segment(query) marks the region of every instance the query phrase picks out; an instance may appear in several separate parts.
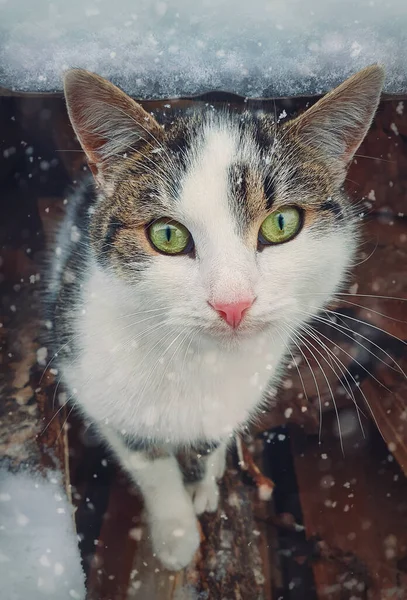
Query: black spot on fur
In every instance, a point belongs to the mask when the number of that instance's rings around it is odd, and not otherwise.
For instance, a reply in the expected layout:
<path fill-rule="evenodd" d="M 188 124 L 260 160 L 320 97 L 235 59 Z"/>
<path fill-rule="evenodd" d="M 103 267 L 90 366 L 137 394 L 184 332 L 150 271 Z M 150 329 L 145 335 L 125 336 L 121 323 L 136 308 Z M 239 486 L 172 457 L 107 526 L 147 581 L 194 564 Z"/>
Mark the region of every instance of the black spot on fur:
<path fill-rule="evenodd" d="M 120 436 L 124 444 L 127 448 L 133 452 L 139 452 L 148 453 L 154 445 L 144 438 L 136 438 L 130 435 L 119 433 Z"/>
<path fill-rule="evenodd" d="M 270 121 L 263 118 L 252 116 L 253 135 L 257 145 L 263 151 L 268 149 L 272 147 L 274 142 L 274 135 L 272 126 Z"/>
<path fill-rule="evenodd" d="M 176 130 L 168 138 L 165 145 L 169 154 L 175 158 L 178 169 L 185 170 L 187 166 L 187 158 L 191 143 L 191 139 L 196 133 L 193 127 L 193 123 L 180 122 Z M 160 157 L 165 160 L 165 153 Z"/>
<path fill-rule="evenodd" d="M 195 483 L 200 481 L 205 477 L 207 459 L 213 451 L 220 445 L 216 443 L 206 443 L 204 442 L 195 444 L 194 447 L 177 454 L 177 458 L 183 477 L 184 483 Z"/>
<path fill-rule="evenodd" d="M 270 210 L 274 201 L 275 195 L 275 187 L 273 178 L 271 175 L 267 175 L 264 182 L 264 191 L 266 199 L 266 206 L 267 210 Z"/>
<path fill-rule="evenodd" d="M 186 136 L 187 132 L 180 130 L 175 137 L 171 138 L 167 141 L 167 148 L 180 159 L 182 160 L 182 158 L 188 149 L 189 148 L 189 144 L 188 140 Z"/>
<path fill-rule="evenodd" d="M 213 441 L 209 442 L 203 441 L 201 442 L 196 442 L 193 447 L 196 452 L 203 455 L 208 455 L 218 448 L 221 445 L 217 442 Z"/>
<path fill-rule="evenodd" d="M 96 203 L 96 195 L 93 180 L 89 178 L 84 181 L 70 198 L 67 210 L 66 240 L 69 244 L 69 248 L 65 248 L 59 262 L 58 276 L 53 283 L 53 290 L 49 292 L 46 300 L 45 317 L 54 323 L 54 331 L 47 344 L 50 355 L 57 353 L 60 358 L 78 355 L 80 348 L 77 337 L 72 337 L 72 315 L 78 307 L 79 301 L 79 292 L 86 276 L 86 268 L 91 252 L 90 248 L 89 231 L 90 212 Z M 80 235 L 78 241 L 73 241 L 71 235 L 73 225 Z"/>
<path fill-rule="evenodd" d="M 98 254 L 98 261 L 102 266 L 106 264 L 113 247 L 113 243 L 116 235 L 119 230 L 123 227 L 122 223 L 118 221 L 117 217 L 111 217 L 108 225 L 107 230 L 102 243 L 100 251 Z"/>
<path fill-rule="evenodd" d="M 342 219 L 343 217 L 342 209 L 339 203 L 335 201 L 331 198 L 329 198 L 320 205 L 319 210 L 322 211 L 329 211 L 333 213 L 337 218 Z"/>

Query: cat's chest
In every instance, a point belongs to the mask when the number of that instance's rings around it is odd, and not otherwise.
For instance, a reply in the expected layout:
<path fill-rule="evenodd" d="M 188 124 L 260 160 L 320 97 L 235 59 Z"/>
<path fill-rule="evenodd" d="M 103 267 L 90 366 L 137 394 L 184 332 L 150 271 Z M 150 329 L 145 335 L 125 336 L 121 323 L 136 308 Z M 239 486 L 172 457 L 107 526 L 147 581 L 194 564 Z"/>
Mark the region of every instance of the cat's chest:
<path fill-rule="evenodd" d="M 129 345 L 112 332 L 112 336 L 93 336 L 93 341 L 85 348 L 80 367 L 76 374 L 71 371 L 76 387 L 81 390 L 78 400 L 92 416 L 132 435 L 184 443 L 204 438 L 217 439 L 230 435 L 240 425 L 246 422 L 261 400 L 281 358 L 281 348 L 277 348 L 267 336 L 260 336 L 244 344 L 238 349 L 224 349 L 205 340 L 197 339 L 191 344 L 189 338 L 176 338 L 175 334 L 165 343 L 159 343 L 152 337 L 150 341 L 141 345 Z"/>

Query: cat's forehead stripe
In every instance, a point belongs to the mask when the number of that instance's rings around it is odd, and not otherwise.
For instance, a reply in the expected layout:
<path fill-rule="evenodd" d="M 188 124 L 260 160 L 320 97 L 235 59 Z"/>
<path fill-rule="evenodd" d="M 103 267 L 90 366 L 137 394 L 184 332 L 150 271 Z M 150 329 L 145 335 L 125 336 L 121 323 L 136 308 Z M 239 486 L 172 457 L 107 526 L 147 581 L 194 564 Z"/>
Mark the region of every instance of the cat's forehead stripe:
<path fill-rule="evenodd" d="M 271 208 L 274 198 L 274 185 L 270 167 L 266 170 L 263 163 L 263 152 L 269 148 L 271 153 L 271 139 L 265 131 L 261 137 L 269 142 L 268 148 L 260 148 L 255 140 L 260 136 L 261 124 L 253 122 L 243 124 L 229 118 L 224 120 L 220 119 L 207 123 L 195 140 L 191 140 L 187 146 L 190 157 L 188 165 L 183 174 L 181 201 L 187 211 L 206 220 L 205 216 L 221 214 L 228 219 L 234 230 L 242 232 L 263 213 Z"/>
<path fill-rule="evenodd" d="M 271 210 L 275 197 L 275 184 L 273 176 L 269 173 L 265 176 L 264 183 L 264 192 L 266 200 L 266 206 L 267 210 Z"/>
<path fill-rule="evenodd" d="M 256 168 L 248 162 L 233 164 L 229 167 L 228 179 L 229 177 L 228 190 L 229 203 L 231 212 L 238 221 L 239 228 L 242 232 L 249 227 L 251 223 L 258 221 L 259 217 L 271 208 L 274 197 L 273 190 L 274 188 L 271 175 L 265 176 L 259 167 Z"/>

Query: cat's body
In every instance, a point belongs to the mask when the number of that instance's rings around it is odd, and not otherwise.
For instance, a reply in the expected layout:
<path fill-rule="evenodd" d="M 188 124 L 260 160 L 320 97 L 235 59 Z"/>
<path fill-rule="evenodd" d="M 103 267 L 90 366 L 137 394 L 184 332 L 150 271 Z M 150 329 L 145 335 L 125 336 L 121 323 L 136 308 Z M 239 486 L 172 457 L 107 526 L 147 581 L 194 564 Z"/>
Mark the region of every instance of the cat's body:
<path fill-rule="evenodd" d="M 69 200 L 70 208 L 57 242 L 52 291 L 55 308 L 54 328 L 60 369 L 72 401 L 95 422 L 146 498 L 154 549 L 165 565 L 177 569 L 189 561 L 199 542 L 194 513 L 217 508 L 216 480 L 223 472 L 225 447 L 233 434 L 257 415 L 270 389 L 278 383 L 282 363 L 296 333 L 333 295 L 346 276 L 356 249 L 356 218 L 341 188 L 348 163 L 370 124 L 379 96 L 383 72 L 374 66 L 353 80 L 355 98 L 349 98 L 349 88 L 290 126 L 276 128 L 270 117 L 203 112 L 162 129 L 145 111 L 108 83 L 83 71 L 70 71 L 65 84 L 71 119 L 98 183 L 97 190 L 81 191 Z M 190 447 L 206 462 L 189 498 L 175 456 Z M 279 240 L 291 220 L 295 225 L 289 239 Z M 173 255 L 170 244 L 184 242 L 185 246 Z M 270 230 L 279 243 L 264 239 L 263 233 Z M 269 214 L 279 220 L 264 228 Z"/>

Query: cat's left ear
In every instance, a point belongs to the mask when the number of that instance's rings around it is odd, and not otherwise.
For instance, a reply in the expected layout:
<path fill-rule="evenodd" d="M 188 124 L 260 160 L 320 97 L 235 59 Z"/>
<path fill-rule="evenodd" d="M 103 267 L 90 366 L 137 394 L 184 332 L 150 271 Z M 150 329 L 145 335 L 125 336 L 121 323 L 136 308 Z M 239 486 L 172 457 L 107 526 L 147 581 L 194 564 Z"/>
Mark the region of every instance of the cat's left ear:
<path fill-rule="evenodd" d="M 123 154 L 137 151 L 141 144 L 158 145 L 163 135 L 163 130 L 153 117 L 149 114 L 137 103 L 118 88 L 103 78 L 97 75 L 82 69 L 71 69 L 64 74 L 64 92 L 69 115 L 73 128 L 86 155 L 90 167 L 98 183 L 102 184 L 108 179 L 113 165 L 123 158 Z"/>
<path fill-rule="evenodd" d="M 384 80 L 384 69 L 377 65 L 372 65 L 355 74 L 331 92 L 325 96 L 298 118 L 286 125 L 290 131 L 299 142 L 314 149 L 326 163 L 338 185 L 343 183 L 347 169 L 355 153 L 365 136 L 371 124 L 379 102 Z"/>

